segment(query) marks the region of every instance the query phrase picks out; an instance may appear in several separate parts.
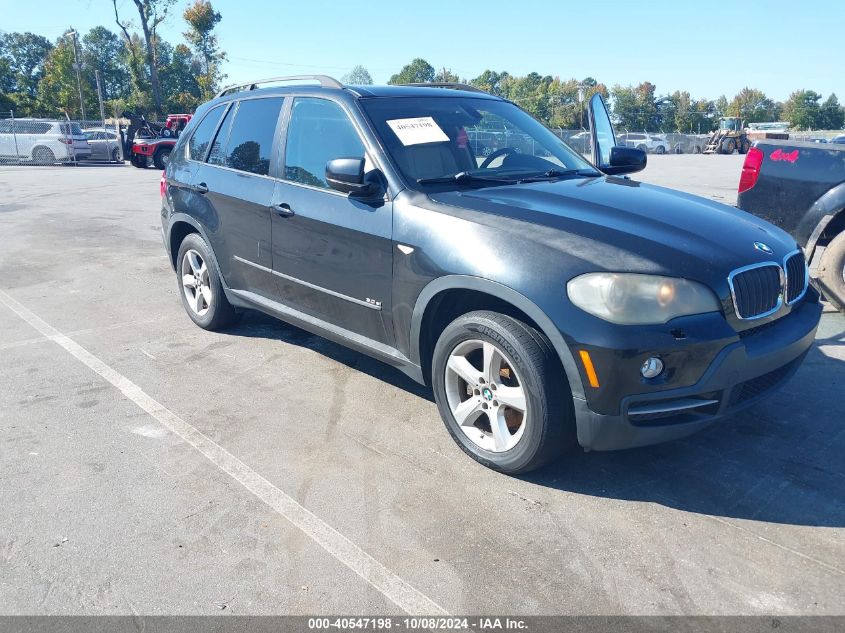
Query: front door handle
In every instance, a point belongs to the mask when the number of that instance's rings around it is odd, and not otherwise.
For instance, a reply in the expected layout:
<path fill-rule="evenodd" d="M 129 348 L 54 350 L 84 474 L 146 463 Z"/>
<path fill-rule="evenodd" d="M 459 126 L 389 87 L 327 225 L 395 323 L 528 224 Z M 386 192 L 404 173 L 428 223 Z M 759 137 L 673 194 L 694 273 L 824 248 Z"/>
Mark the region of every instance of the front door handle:
<path fill-rule="evenodd" d="M 295 213 L 288 203 L 279 203 L 273 207 L 273 210 L 279 215 L 283 217 L 289 217 L 295 215 Z"/>
<path fill-rule="evenodd" d="M 194 186 L 194 189 L 197 193 L 204 194 L 208 193 L 209 189 L 206 183 L 202 182 Z"/>

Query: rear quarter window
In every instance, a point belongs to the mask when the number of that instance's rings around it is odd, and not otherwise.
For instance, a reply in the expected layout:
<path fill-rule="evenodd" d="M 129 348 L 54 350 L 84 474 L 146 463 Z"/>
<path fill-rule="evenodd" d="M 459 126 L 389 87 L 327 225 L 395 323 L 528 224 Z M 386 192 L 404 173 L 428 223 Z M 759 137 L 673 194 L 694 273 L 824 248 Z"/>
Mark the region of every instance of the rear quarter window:
<path fill-rule="evenodd" d="M 222 104 L 211 109 L 197 126 L 188 142 L 188 153 L 191 160 L 199 161 L 203 161 L 206 155 L 208 149 L 227 104 Z"/>

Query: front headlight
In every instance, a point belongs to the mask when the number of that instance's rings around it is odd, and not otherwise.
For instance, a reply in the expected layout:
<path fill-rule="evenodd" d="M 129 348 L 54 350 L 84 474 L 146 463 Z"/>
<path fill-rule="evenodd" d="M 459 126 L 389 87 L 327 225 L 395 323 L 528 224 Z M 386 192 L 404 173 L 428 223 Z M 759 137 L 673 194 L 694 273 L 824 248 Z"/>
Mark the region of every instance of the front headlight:
<path fill-rule="evenodd" d="M 714 293 L 704 285 L 687 279 L 632 273 L 586 273 L 570 280 L 567 285 L 567 294 L 572 303 L 589 313 L 612 323 L 629 325 L 638 324 L 661 324 L 680 316 L 719 311 L 720 305 Z"/>

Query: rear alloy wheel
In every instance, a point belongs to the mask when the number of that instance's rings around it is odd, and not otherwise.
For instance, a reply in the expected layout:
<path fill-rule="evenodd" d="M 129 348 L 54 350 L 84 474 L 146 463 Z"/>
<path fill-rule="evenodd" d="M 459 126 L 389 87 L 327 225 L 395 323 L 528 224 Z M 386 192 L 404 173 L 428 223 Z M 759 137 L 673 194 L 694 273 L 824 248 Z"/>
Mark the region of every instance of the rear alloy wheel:
<path fill-rule="evenodd" d="M 33 161 L 39 165 L 51 165 L 55 163 L 56 159 L 54 153 L 49 148 L 43 147 L 38 147 L 33 152 Z"/>
<path fill-rule="evenodd" d="M 155 154 L 153 160 L 155 167 L 162 170 L 166 169 L 167 165 L 169 161 L 171 151 L 170 147 L 165 149 L 159 149 Z"/>
<path fill-rule="evenodd" d="M 662 145 L 658 145 L 655 149 L 655 153 L 658 154 L 665 154 L 666 151 L 664 146 Z"/>
<path fill-rule="evenodd" d="M 432 381 L 436 402 L 448 431 L 466 453 L 487 467 L 510 474 L 522 473 L 538 468 L 561 453 L 575 438 L 571 398 L 562 393 L 561 385 L 566 383 L 557 366 L 551 344 L 540 332 L 509 316 L 489 311 L 478 311 L 461 316 L 446 327 L 435 346 L 432 364 Z"/>
<path fill-rule="evenodd" d="M 194 233 L 187 236 L 181 244 L 177 258 L 177 278 L 183 305 L 190 318 L 203 329 L 214 330 L 220 329 L 232 323 L 236 318 L 236 312 L 226 298 L 218 272 L 212 260 L 209 247 L 199 234 Z"/>
<path fill-rule="evenodd" d="M 121 162 L 120 157 L 120 152 L 118 148 L 114 148 L 111 153 L 111 158 L 112 162 Z"/>
<path fill-rule="evenodd" d="M 839 310 L 845 312 L 845 232 L 836 236 L 826 247 L 820 261 L 818 280 L 824 291 L 825 298 L 835 307 Z"/>

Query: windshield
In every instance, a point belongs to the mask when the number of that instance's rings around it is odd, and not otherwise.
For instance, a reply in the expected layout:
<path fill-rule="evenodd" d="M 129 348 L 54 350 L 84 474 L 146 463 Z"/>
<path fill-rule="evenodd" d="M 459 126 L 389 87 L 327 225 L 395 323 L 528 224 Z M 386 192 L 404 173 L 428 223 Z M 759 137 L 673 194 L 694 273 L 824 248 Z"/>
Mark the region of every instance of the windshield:
<path fill-rule="evenodd" d="M 360 103 L 377 130 L 388 152 L 410 186 L 422 189 L 439 185 L 463 186 L 505 184 L 527 180 L 560 178 L 566 176 L 599 175 L 587 161 L 531 116 L 509 102 L 481 98 L 448 96 L 415 98 L 403 97 L 361 99 Z"/>

